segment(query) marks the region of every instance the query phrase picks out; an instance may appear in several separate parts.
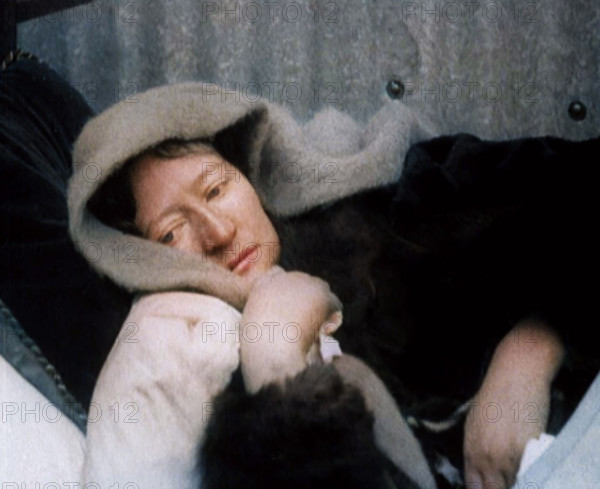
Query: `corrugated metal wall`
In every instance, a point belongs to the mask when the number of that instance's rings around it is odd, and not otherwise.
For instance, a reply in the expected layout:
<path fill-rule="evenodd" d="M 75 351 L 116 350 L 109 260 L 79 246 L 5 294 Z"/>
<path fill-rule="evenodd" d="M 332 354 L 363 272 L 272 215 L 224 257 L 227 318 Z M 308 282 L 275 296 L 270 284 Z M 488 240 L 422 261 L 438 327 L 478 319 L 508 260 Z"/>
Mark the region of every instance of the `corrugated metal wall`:
<path fill-rule="evenodd" d="M 385 87 L 394 78 L 406 85 L 401 101 L 418 107 L 426 115 L 439 123 L 440 132 L 449 133 L 464 131 L 495 138 L 549 134 L 581 139 L 597 135 L 600 103 L 600 2 L 546 0 L 538 3 L 529 1 L 464 2 L 368 0 L 332 1 L 276 0 L 203 2 L 191 0 L 100 0 L 20 25 L 19 46 L 40 56 L 78 87 L 97 111 L 118 100 L 133 99 L 140 90 L 165 83 L 200 80 L 242 90 L 249 99 L 258 94 L 286 105 L 299 120 L 306 120 L 323 107 L 334 107 L 365 123 L 390 97 Z"/>

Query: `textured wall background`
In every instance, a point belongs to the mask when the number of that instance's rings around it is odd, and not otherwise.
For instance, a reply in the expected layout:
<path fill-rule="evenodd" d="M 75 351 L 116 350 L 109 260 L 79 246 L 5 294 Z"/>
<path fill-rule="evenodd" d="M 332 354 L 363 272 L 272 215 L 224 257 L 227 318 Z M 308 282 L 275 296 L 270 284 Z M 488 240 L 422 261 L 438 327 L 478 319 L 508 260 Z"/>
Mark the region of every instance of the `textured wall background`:
<path fill-rule="evenodd" d="M 391 79 L 401 80 L 406 89 L 401 99 L 438 123 L 440 133 L 469 132 L 485 137 L 496 138 L 550 134 L 581 140 L 598 134 L 600 99 L 600 2 L 579 0 L 449 2 L 445 1 L 340 0 L 332 1 L 277 0 L 200 2 L 195 0 L 97 0 L 92 3 L 20 25 L 19 46 L 40 56 L 78 87 L 97 111 L 120 99 L 134 99 L 137 92 L 164 83 L 200 80 L 243 90 L 249 99 L 258 94 L 285 105 L 301 122 L 325 107 L 334 107 L 365 123 L 390 97 L 385 88 Z M 583 110 L 569 112 L 569 106 L 578 100 L 585 108 L 585 118 L 580 120 Z"/>

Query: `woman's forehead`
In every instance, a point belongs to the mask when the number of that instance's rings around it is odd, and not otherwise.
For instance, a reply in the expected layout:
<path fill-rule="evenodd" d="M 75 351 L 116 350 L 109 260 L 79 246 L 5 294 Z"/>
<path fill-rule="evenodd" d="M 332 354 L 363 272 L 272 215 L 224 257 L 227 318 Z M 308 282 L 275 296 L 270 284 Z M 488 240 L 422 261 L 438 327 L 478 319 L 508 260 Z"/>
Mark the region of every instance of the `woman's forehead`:
<path fill-rule="evenodd" d="M 179 157 L 169 158 L 160 157 L 152 154 L 144 155 L 133 162 L 129 169 L 129 177 L 133 185 L 144 181 L 153 180 L 157 180 L 157 184 L 163 183 L 167 184 L 171 181 L 185 181 L 186 178 L 196 178 L 196 176 L 201 175 L 206 179 L 218 173 L 235 170 L 233 166 L 227 162 L 217 153 L 213 151 L 208 151 L 204 152 L 199 152 Z"/>

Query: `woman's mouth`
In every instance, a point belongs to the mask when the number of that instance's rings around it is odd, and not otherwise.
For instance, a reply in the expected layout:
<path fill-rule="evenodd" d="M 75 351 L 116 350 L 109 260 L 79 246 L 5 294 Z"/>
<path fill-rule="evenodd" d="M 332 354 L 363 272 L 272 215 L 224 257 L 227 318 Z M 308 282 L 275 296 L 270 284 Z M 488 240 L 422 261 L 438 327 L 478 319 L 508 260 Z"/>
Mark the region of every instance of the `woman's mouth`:
<path fill-rule="evenodd" d="M 259 256 L 255 254 L 255 252 L 260 253 L 260 245 L 256 244 L 251 246 L 245 247 L 236 259 L 229 263 L 229 267 L 234 273 L 238 274 L 242 274 L 246 272 L 252 265 L 258 261 Z"/>

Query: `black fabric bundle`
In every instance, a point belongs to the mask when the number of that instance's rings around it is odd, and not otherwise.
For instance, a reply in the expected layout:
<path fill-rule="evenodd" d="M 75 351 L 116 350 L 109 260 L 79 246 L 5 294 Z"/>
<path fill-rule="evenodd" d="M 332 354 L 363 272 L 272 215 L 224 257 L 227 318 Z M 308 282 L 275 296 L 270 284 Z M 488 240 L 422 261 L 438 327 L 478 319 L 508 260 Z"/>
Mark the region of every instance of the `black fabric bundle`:
<path fill-rule="evenodd" d="M 573 355 L 567 356 L 567 368 L 577 368 L 584 357 L 593 359 L 588 335 L 594 316 L 594 279 L 599 271 L 596 251 L 600 243 L 594 228 L 598 199 L 595 187 L 599 177 L 595 156 L 600 148 L 600 139 L 576 143 L 553 138 L 527 139 L 503 142 L 484 142 L 469 134 L 438 138 L 413 146 L 407 155 L 403 176 L 396 184 L 362 193 L 277 223 L 282 240 L 282 263 L 284 268 L 305 270 L 326 279 L 345 304 L 344 325 L 336 334 L 343 349 L 379 367 L 378 374 L 387 375 L 401 405 L 409 406 L 437 396 L 465 400 L 476 391 L 486 355 L 518 321 L 535 316 L 558 330 Z"/>
<path fill-rule="evenodd" d="M 363 359 L 382 378 L 406 416 L 445 421 L 477 392 L 495 346 L 519 321 L 529 318 L 541 320 L 559 332 L 567 348 L 566 362 L 555 382 L 555 394 L 549 429 L 556 433 L 576 406 L 600 368 L 590 335 L 595 319 L 595 279 L 600 271 L 597 252 L 600 242 L 594 226 L 598 205 L 596 156 L 600 148 L 600 138 L 578 143 L 552 138 L 526 139 L 503 142 L 485 142 L 473 136 L 464 134 L 439 138 L 413 146 L 406 157 L 404 172 L 397 184 L 363 193 L 278 223 L 284 269 L 300 269 L 324 278 L 344 303 L 344 325 L 336 334 L 344 351 Z M 462 420 L 455 429 L 437 439 L 424 432 L 421 438 L 432 465 L 439 450 L 462 468 Z M 515 341 L 536 340 L 516 337 Z"/>
<path fill-rule="evenodd" d="M 447 420 L 477 392 L 491 354 L 500 339 L 520 320 L 533 317 L 558 330 L 567 348 L 566 362 L 554 383 L 549 432 L 558 433 L 600 368 L 600 362 L 589 337 L 595 320 L 594 279 L 598 273 L 598 239 L 594 226 L 598 198 L 595 189 L 598 173 L 594 158 L 600 148 L 600 139 L 577 143 L 552 138 L 528 139 L 506 142 L 484 142 L 473 136 L 461 134 L 414 145 L 407 156 L 403 176 L 397 184 L 365 192 L 292 218 L 275 222 L 282 241 L 282 263 L 285 269 L 299 269 L 326 279 L 344 304 L 344 324 L 336 333 L 343 350 L 364 360 L 382 378 L 405 415 L 418 419 Z M 370 444 L 369 425 L 359 404 L 340 406 L 334 394 L 335 380 L 316 368 L 287 381 L 287 391 L 269 385 L 254 396 L 230 388 L 215 401 L 215 415 L 210 420 L 202 454 L 209 487 L 279 487 L 286 476 L 299 484 L 334 484 L 336 463 L 346 467 L 349 487 L 361 486 L 361 476 L 368 474 L 374 485 L 385 469 Z M 453 427 L 439 434 L 417 426 L 415 430 L 433 470 L 440 457 L 445 457 L 461 471 L 464 413 Z M 294 459 L 303 467 L 321 467 L 323 450 L 338 454 L 322 467 L 325 482 L 309 470 L 291 477 L 297 467 L 286 458 Z M 329 381 L 332 389 L 323 413 L 314 399 Z M 363 456 L 344 440 L 349 433 L 362 440 Z M 347 458 L 364 460 L 354 471 L 345 463 Z M 397 487 L 409 487 L 411 482 L 398 480 L 398 472 L 393 479 Z M 438 472 L 437 481 L 439 488 L 451 487 Z M 537 341 L 533 337 L 514 341 Z"/>
<path fill-rule="evenodd" d="M 130 297 L 111 283 L 100 278 L 76 249 L 69 237 L 66 198 L 67 181 L 72 172 L 71 165 L 72 144 L 92 112 L 80 94 L 48 67 L 33 60 L 21 59 L 8 66 L 0 75 L 0 196 L 1 200 L 0 225 L 2 231 L 0 241 L 0 296 L 28 334 L 58 371 L 68 388 L 86 409 L 89 404 L 96 378 L 130 306 Z M 92 243 L 80 243 L 92 253 L 113 253 L 113 250 L 100 250 Z"/>

